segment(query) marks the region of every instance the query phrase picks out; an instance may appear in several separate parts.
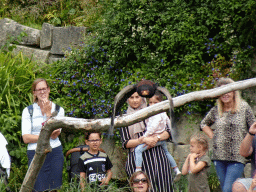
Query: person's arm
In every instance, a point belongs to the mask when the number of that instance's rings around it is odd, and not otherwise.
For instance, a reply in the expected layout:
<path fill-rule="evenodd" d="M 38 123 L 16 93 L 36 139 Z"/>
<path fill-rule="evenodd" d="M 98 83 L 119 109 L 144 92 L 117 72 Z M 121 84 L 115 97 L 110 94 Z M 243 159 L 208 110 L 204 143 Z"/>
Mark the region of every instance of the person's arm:
<path fill-rule="evenodd" d="M 240 151 L 239 150 L 241 156 L 246 157 L 250 156 L 252 154 L 253 150 L 252 144 L 253 144 L 253 139 L 254 139 L 254 136 L 252 135 L 251 134 L 256 134 L 256 122 L 253 123 L 249 129 L 249 133 L 247 133 L 240 146 Z M 251 134 L 248 134 L 251 133 Z"/>
<path fill-rule="evenodd" d="M 185 175 L 189 173 L 189 167 L 190 155 L 192 154 L 189 154 L 186 159 L 182 168 L 182 175 Z"/>
<path fill-rule="evenodd" d="M 203 132 L 205 132 L 207 136 L 211 139 L 213 138 L 214 134 L 212 130 L 209 126 L 206 126 L 202 128 Z"/>
<path fill-rule="evenodd" d="M 103 179 L 102 180 L 100 185 L 108 185 L 109 182 L 112 177 L 112 173 L 113 174 L 110 168 L 108 171 L 107 169 L 106 177 Z"/>
<path fill-rule="evenodd" d="M 39 135 L 26 134 L 25 133 L 22 137 L 25 144 L 32 143 L 37 143 L 39 136 Z"/>
<path fill-rule="evenodd" d="M 204 161 L 199 161 L 197 164 L 195 163 L 196 159 L 198 156 L 196 153 L 192 153 L 190 157 L 190 165 L 189 163 L 191 173 L 195 174 L 196 173 L 200 172 L 203 168 L 207 166 L 207 163 Z"/>
<path fill-rule="evenodd" d="M 86 173 L 84 172 L 80 172 L 80 186 L 83 192 L 85 189 L 85 185 Z"/>
<path fill-rule="evenodd" d="M 205 132 L 207 136 L 211 139 L 213 138 L 214 134 L 211 128 L 211 126 L 215 121 L 215 116 L 217 112 L 217 107 L 215 107 L 211 109 L 202 121 L 200 125 L 201 128 L 203 132 Z"/>
<path fill-rule="evenodd" d="M 60 134 L 61 133 L 61 129 L 57 129 L 53 131 L 51 135 L 51 139 L 53 139 L 53 140 L 57 138 Z"/>

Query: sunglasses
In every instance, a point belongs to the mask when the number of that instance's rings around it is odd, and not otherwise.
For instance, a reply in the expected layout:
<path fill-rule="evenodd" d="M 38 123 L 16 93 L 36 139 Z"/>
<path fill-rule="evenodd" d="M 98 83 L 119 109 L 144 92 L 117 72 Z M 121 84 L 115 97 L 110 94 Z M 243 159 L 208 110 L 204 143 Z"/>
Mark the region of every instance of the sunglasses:
<path fill-rule="evenodd" d="M 138 184 L 141 180 L 142 183 L 147 183 L 147 179 L 145 178 L 141 178 L 143 179 L 134 179 L 133 182 L 134 184 Z"/>

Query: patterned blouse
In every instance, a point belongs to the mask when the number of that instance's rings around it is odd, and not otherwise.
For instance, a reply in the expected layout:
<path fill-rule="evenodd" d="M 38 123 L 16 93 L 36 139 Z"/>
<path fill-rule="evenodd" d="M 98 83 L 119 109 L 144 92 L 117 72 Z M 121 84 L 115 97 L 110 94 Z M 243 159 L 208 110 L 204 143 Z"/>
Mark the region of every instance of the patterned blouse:
<path fill-rule="evenodd" d="M 227 112 L 223 112 L 223 116 L 221 118 L 218 113 L 217 106 L 213 107 L 202 121 L 200 125 L 202 129 L 206 126 L 210 126 L 215 123 L 216 129 L 212 132 L 214 133 L 213 140 L 213 151 L 212 160 L 217 160 L 234 161 L 238 162 L 245 163 L 245 158 L 240 155 L 239 151 L 241 142 L 245 136 L 248 131 L 249 127 L 255 122 L 255 118 L 252 110 L 246 101 L 242 101 L 239 108 L 238 112 L 233 114 L 229 111 Z"/>

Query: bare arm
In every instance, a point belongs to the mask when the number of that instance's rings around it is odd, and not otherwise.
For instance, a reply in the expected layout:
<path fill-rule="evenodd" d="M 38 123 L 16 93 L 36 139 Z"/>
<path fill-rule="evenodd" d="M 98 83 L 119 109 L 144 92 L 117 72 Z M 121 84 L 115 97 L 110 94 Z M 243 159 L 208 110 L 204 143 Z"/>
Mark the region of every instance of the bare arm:
<path fill-rule="evenodd" d="M 212 139 L 214 135 L 213 131 L 212 130 L 209 126 L 205 126 L 202 130 L 204 131 L 202 132 L 205 132 L 210 139 Z"/>
<path fill-rule="evenodd" d="M 53 131 L 51 135 L 51 139 L 53 139 L 53 140 L 57 138 L 60 134 L 61 133 L 61 129 L 57 129 Z"/>
<path fill-rule="evenodd" d="M 254 136 L 249 134 L 250 133 L 247 133 L 240 146 L 240 153 L 243 157 L 247 157 L 251 155 L 253 151 L 252 143 L 253 143 Z M 256 122 L 254 122 L 249 129 L 249 132 L 252 134 L 256 134 Z"/>
<path fill-rule="evenodd" d="M 184 175 L 188 174 L 189 170 L 189 166 L 190 156 L 192 154 L 189 154 L 186 159 L 182 168 L 182 175 Z"/>
<path fill-rule="evenodd" d="M 25 134 L 22 136 L 24 143 L 28 144 L 29 143 L 37 143 L 39 136 L 39 135 Z"/>
<path fill-rule="evenodd" d="M 206 162 L 202 161 L 199 161 L 196 165 L 195 161 L 198 156 L 197 154 L 193 153 L 192 155 L 191 153 L 190 160 L 190 166 L 189 164 L 190 168 L 190 171 L 194 174 L 199 172 L 207 165 Z"/>
<path fill-rule="evenodd" d="M 84 172 L 80 172 L 80 185 L 83 192 L 85 188 L 85 183 L 86 173 Z"/>
<path fill-rule="evenodd" d="M 108 185 L 109 182 L 112 177 L 112 173 L 113 174 L 110 168 L 109 171 L 108 169 L 106 174 L 107 176 L 103 179 L 102 180 L 100 185 Z"/>

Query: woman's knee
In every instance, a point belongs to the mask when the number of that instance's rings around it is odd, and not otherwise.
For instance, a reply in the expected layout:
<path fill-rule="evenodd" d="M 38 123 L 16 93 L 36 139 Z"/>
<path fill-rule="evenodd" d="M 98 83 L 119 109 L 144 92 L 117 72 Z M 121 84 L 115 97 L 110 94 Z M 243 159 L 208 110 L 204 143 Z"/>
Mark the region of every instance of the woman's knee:
<path fill-rule="evenodd" d="M 237 181 L 235 181 L 232 187 L 232 192 L 247 192 L 247 191 L 243 184 Z"/>

